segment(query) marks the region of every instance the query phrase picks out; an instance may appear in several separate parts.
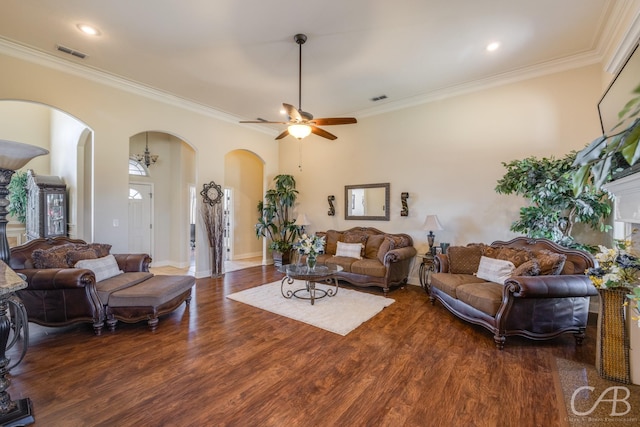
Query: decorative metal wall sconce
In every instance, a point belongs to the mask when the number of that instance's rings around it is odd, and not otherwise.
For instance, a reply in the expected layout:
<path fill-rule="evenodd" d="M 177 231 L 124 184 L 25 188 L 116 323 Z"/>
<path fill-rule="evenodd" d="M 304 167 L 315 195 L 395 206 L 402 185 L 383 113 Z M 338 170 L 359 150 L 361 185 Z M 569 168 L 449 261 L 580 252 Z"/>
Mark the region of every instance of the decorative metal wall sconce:
<path fill-rule="evenodd" d="M 408 206 L 407 204 L 407 200 L 409 197 L 409 193 L 407 192 L 402 192 L 401 195 L 401 201 L 402 205 L 401 216 L 408 216 L 409 212 Z"/>
<path fill-rule="evenodd" d="M 334 199 L 335 201 L 335 196 L 333 195 L 329 195 L 328 198 L 329 208 L 328 215 L 331 216 L 335 216 L 335 208 L 333 204 Z"/>

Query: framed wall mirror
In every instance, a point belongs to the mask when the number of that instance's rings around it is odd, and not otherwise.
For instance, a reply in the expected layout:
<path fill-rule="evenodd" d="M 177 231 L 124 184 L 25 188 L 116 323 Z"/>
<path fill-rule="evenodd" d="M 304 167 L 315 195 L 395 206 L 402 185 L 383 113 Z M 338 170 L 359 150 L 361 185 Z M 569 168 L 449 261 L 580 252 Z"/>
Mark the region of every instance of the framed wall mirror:
<path fill-rule="evenodd" d="M 390 183 L 350 185 L 345 186 L 345 220 L 378 220 L 389 221 Z"/>

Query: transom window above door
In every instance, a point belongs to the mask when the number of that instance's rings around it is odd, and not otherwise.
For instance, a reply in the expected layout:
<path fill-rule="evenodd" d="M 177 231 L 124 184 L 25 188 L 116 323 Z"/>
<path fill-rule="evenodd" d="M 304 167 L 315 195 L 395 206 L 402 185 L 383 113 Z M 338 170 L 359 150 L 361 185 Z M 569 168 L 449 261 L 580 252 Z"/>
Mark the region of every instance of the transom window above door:
<path fill-rule="evenodd" d="M 142 163 L 130 157 L 129 162 L 129 175 L 145 176 L 149 176 L 148 170 L 146 168 Z"/>

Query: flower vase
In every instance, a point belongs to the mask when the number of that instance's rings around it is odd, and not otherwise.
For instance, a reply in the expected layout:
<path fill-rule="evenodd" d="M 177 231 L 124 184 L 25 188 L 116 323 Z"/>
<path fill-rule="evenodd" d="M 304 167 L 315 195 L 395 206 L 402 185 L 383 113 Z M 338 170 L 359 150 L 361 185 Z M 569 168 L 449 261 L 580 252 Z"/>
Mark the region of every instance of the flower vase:
<path fill-rule="evenodd" d="M 625 322 L 625 304 L 628 288 L 610 288 L 608 289 L 599 289 L 600 303 L 600 310 L 597 325 L 596 360 L 596 370 L 602 378 L 627 384 L 630 383 L 629 344 L 628 331 Z"/>
<path fill-rule="evenodd" d="M 309 270 L 315 270 L 315 268 L 317 260 L 317 255 L 311 253 L 307 255 L 306 263 Z"/>

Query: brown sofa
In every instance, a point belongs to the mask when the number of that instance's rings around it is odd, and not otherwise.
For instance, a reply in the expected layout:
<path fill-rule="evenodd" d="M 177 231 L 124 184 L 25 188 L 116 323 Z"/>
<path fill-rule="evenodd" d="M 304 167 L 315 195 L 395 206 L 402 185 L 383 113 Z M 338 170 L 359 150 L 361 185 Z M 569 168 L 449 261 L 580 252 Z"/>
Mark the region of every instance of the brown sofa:
<path fill-rule="evenodd" d="M 372 227 L 356 227 L 343 231 L 329 230 L 325 232 L 317 232 L 316 235 L 325 237 L 325 246 L 324 253 L 318 256 L 317 264 L 336 265 L 342 266 L 343 270 L 337 274 L 339 279 L 360 287 L 376 286 L 382 288 L 385 296 L 389 290 L 391 286 L 399 286 L 407 283 L 412 261 L 416 254 L 411 236 L 401 233 L 394 234 L 386 233 Z M 336 256 L 338 242 L 353 244 L 357 243 L 362 244 L 360 258 L 341 256 Z"/>
<path fill-rule="evenodd" d="M 169 276 L 155 276 L 148 271 L 151 259 L 147 254 L 113 254 L 118 267 L 123 273 L 97 282 L 95 272 L 89 269 L 72 267 L 79 261 L 90 259 L 97 259 L 109 255 L 111 245 L 99 244 L 88 244 L 81 240 L 70 239 L 66 237 L 57 237 L 50 239 L 35 239 L 23 245 L 11 248 L 10 266 L 17 272 L 25 275 L 28 287 L 16 292 L 26 307 L 29 321 L 45 326 L 60 326 L 84 322 L 92 323 L 96 335 L 100 335 L 109 310 L 108 303 L 111 295 L 119 295 L 139 284 L 153 282 L 161 285 L 171 280 Z M 143 295 L 137 300 L 158 301 L 162 306 L 146 306 L 147 317 L 152 331 L 157 324 L 157 316 L 177 307 L 183 301 L 190 299 L 190 289 L 195 279 L 189 276 L 189 280 L 184 280 L 179 284 L 182 288 L 179 297 L 166 292 L 159 295 Z M 142 316 L 132 317 L 122 312 L 125 308 L 120 303 L 119 312 L 112 313 L 110 317 L 110 327 L 114 329 L 116 320 L 142 320 Z"/>
<path fill-rule="evenodd" d="M 452 313 L 462 319 L 482 326 L 494 333 L 494 339 L 497 347 L 502 350 L 507 336 L 517 335 L 536 340 L 550 339 L 564 333 L 574 333 L 577 345 L 581 344 L 585 336 L 590 296 L 597 296 L 597 290 L 583 272 L 594 265 L 593 258 L 586 252 L 564 248 L 546 239 L 533 239 L 519 237 L 507 242 L 495 241 L 490 245 L 474 244 L 463 246 L 451 247 L 445 255 L 437 255 L 435 261 L 435 272 L 431 275 L 428 289 L 432 305 L 437 299 Z M 503 283 L 497 283 L 477 277 L 482 256 L 489 258 L 512 262 L 515 269 Z M 484 259 L 484 265 L 492 261 Z"/>

